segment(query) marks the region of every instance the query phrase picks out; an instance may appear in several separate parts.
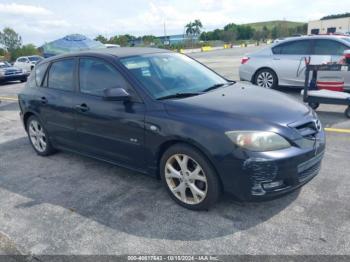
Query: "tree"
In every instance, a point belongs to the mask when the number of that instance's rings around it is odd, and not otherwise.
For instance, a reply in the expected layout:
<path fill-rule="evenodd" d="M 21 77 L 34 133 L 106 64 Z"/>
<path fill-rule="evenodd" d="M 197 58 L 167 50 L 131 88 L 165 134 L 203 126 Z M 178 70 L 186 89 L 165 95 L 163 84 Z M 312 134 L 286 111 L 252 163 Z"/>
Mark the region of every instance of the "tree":
<path fill-rule="evenodd" d="M 113 44 L 117 44 L 121 46 L 124 46 L 133 45 L 133 42 L 136 38 L 137 37 L 127 34 L 123 35 L 118 35 L 111 37 L 108 41 L 108 43 Z"/>
<path fill-rule="evenodd" d="M 186 27 L 186 35 L 191 36 L 194 34 L 194 24 L 192 22 L 188 22 L 190 23 L 186 24 L 185 29 Z"/>
<path fill-rule="evenodd" d="M 160 41 L 156 36 L 152 35 L 144 35 L 142 38 L 143 43 L 146 45 L 152 45 L 159 44 L 160 42 Z"/>
<path fill-rule="evenodd" d="M 236 36 L 237 37 L 236 31 L 232 30 L 229 30 L 225 31 L 225 30 L 221 32 L 221 37 L 219 38 L 225 42 L 234 42 L 232 41 L 236 40 Z"/>
<path fill-rule="evenodd" d="M 203 27 L 203 26 L 200 20 L 198 19 L 196 19 L 192 24 L 194 28 L 194 34 L 198 36 L 199 34 L 200 36 L 201 30 Z"/>
<path fill-rule="evenodd" d="M 16 60 L 18 57 L 22 56 L 39 55 L 39 52 L 35 45 L 31 44 L 26 44 L 28 45 L 24 45 L 21 47 L 16 49 L 11 52 L 11 58 L 12 60 Z"/>
<path fill-rule="evenodd" d="M 22 39 L 21 38 L 13 29 L 7 27 L 3 29 L 3 32 L 0 31 L 0 44 L 2 44 L 7 50 L 10 53 L 17 49 L 21 47 L 22 43 Z"/>
<path fill-rule="evenodd" d="M 93 40 L 98 41 L 104 44 L 108 43 L 108 39 L 105 37 L 101 35 L 99 35 Z"/>
<path fill-rule="evenodd" d="M 271 31 L 271 37 L 274 39 L 278 38 L 278 31 L 276 26 L 274 26 Z"/>
<path fill-rule="evenodd" d="M 325 20 L 339 18 L 343 18 L 350 17 L 350 13 L 345 13 L 341 14 L 329 15 L 321 18 L 321 20 Z"/>
<path fill-rule="evenodd" d="M 267 25 L 263 26 L 261 33 L 261 36 L 263 40 L 265 40 L 269 37 L 270 33 L 269 29 L 265 26 Z"/>

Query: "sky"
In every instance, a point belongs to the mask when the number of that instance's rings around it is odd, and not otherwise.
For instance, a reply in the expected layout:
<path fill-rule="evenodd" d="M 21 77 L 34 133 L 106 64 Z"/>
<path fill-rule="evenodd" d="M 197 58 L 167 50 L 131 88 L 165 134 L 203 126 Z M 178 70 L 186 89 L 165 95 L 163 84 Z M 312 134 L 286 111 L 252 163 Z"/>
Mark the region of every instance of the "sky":
<path fill-rule="evenodd" d="M 201 19 L 205 31 L 220 28 L 229 23 L 245 23 L 276 20 L 306 21 L 318 19 L 326 15 L 350 12 L 349 0 L 312 0 L 194 0 L 57 0 L 18 0 L 14 1 L 8 0 L 0 0 L 0 31 L 5 27 L 11 27 L 22 36 L 23 44 L 33 43 L 38 46 L 69 34 L 80 33 L 92 38 L 100 34 L 109 37 L 115 35 L 128 33 L 137 36 L 148 34 L 159 36 L 164 34 L 164 22 L 166 26 L 166 34 L 182 34 L 187 23 L 196 19 Z"/>

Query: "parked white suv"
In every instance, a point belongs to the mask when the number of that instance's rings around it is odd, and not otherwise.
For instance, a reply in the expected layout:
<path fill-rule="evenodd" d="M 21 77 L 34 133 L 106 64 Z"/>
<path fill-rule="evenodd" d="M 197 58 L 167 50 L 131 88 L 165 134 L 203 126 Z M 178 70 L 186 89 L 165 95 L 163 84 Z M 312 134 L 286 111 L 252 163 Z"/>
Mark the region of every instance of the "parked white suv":
<path fill-rule="evenodd" d="M 16 62 L 14 64 L 15 67 L 25 70 L 29 72 L 34 68 L 36 63 L 37 63 L 43 59 L 43 57 L 35 55 L 31 56 L 24 56 L 17 58 Z"/>

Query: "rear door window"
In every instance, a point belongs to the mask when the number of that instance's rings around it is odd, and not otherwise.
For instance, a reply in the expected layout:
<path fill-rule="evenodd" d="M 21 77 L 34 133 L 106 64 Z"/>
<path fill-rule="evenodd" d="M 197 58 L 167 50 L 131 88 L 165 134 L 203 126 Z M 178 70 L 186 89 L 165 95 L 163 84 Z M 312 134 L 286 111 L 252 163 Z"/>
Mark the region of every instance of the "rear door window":
<path fill-rule="evenodd" d="M 37 65 L 35 68 L 35 76 L 36 86 L 42 86 L 43 79 L 45 75 L 48 65 L 48 63 L 42 63 L 44 64 Z"/>
<path fill-rule="evenodd" d="M 298 40 L 300 41 L 295 41 L 291 42 L 283 43 L 279 45 L 274 47 L 272 50 L 274 54 L 287 55 L 307 55 L 311 53 L 311 49 L 310 47 L 311 45 L 309 40 Z"/>
<path fill-rule="evenodd" d="M 55 62 L 53 62 L 50 68 L 48 78 L 48 87 L 51 88 L 68 91 L 73 91 L 74 89 L 74 85 L 75 63 L 75 59 L 66 59 Z"/>
<path fill-rule="evenodd" d="M 314 45 L 314 52 L 312 52 L 316 55 L 335 55 L 339 56 L 343 55 L 344 51 L 350 48 L 346 46 L 345 45 L 337 41 L 333 40 L 323 39 L 318 39 L 320 40 L 315 40 Z"/>

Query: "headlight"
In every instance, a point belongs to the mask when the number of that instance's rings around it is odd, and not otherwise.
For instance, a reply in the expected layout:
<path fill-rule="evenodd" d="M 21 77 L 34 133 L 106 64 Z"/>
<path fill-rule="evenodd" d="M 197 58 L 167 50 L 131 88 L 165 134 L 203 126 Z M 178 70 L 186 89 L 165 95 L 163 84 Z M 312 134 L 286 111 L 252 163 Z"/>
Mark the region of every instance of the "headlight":
<path fill-rule="evenodd" d="M 236 145 L 249 150 L 258 152 L 278 150 L 291 147 L 290 143 L 285 139 L 279 135 L 275 133 L 271 132 L 251 131 L 229 131 L 225 133 L 230 139 Z"/>
<path fill-rule="evenodd" d="M 0 71 L 0 76 L 4 76 L 5 75 L 5 71 L 1 70 Z"/>

